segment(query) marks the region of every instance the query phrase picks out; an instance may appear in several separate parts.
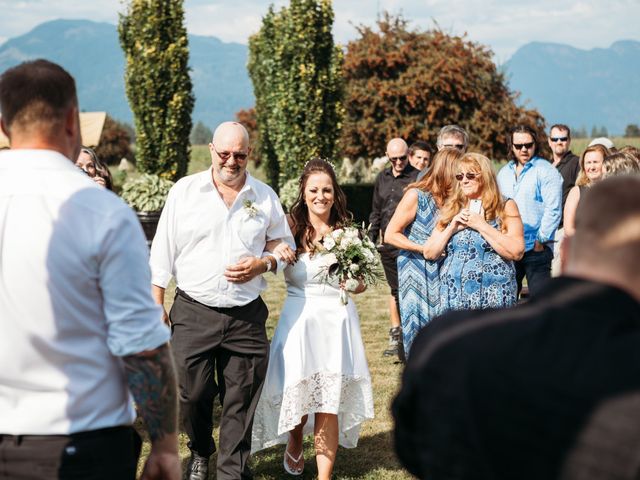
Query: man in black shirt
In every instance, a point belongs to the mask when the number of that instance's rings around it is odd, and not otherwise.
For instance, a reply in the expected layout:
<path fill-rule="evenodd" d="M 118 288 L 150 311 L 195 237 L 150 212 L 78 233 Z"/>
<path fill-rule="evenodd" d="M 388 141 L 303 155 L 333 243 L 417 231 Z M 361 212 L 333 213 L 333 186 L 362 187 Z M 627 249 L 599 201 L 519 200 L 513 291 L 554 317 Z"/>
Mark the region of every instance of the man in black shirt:
<path fill-rule="evenodd" d="M 563 178 L 562 197 L 562 214 L 559 226 L 555 236 L 554 259 L 552 263 L 552 272 L 553 276 L 558 276 L 560 272 L 559 249 L 559 244 L 563 236 L 563 216 L 565 203 L 569 192 L 576 182 L 580 168 L 579 161 L 579 157 L 572 153 L 570 149 L 571 139 L 571 134 L 570 129 L 567 125 L 561 124 L 555 124 L 551 127 L 548 139 L 548 143 L 552 153 L 552 164 L 556 168 Z"/>
<path fill-rule="evenodd" d="M 452 312 L 432 321 L 416 338 L 403 380 L 403 386 L 393 405 L 397 453 L 407 469 L 419 478 L 442 479 L 594 480 L 598 479 L 640 479 L 640 268 L 640 176 L 605 179 L 590 189 L 577 208 L 575 236 L 565 239 L 564 277 L 551 280 L 540 295 L 522 305 L 502 310 Z"/>
<path fill-rule="evenodd" d="M 562 209 L 564 207 L 568 193 L 575 184 L 580 168 L 579 161 L 579 157 L 573 154 L 570 149 L 571 139 L 570 127 L 562 124 L 556 124 L 551 127 L 548 142 L 552 152 L 553 161 L 552 162 L 553 166 L 557 168 L 563 179 L 562 200 Z M 560 225 L 562 228 L 562 219 Z"/>
<path fill-rule="evenodd" d="M 408 163 L 408 146 L 402 138 L 394 138 L 387 144 L 386 155 L 391 163 L 390 167 L 385 169 L 377 176 L 375 184 L 372 205 L 372 211 L 369 218 L 370 226 L 369 234 L 373 242 L 380 241 L 379 249 L 387 281 L 391 290 L 391 295 L 389 302 L 391 327 L 390 334 L 389 348 L 383 352 L 385 356 L 398 356 L 400 361 L 404 361 L 398 299 L 397 248 L 382 244 L 385 230 L 397 206 L 403 195 L 405 187 L 415 181 L 419 171 Z"/>

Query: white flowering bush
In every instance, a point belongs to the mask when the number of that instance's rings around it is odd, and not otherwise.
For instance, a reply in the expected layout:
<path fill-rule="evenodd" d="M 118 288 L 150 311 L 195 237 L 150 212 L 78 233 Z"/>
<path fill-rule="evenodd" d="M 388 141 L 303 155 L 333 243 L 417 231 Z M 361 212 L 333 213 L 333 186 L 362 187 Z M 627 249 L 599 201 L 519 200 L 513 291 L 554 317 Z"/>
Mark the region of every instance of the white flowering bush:
<path fill-rule="evenodd" d="M 363 224 L 363 228 L 351 227 L 332 230 L 321 239 L 315 251 L 326 256 L 332 261 L 325 262 L 325 266 L 322 271 L 326 281 L 338 282 L 341 286 L 341 300 L 345 305 L 348 301 L 347 291 L 355 291 L 358 287 L 360 281 L 369 286 L 377 284 L 383 277 L 383 272 L 380 258 L 375 245 L 367 235 L 368 231 Z"/>

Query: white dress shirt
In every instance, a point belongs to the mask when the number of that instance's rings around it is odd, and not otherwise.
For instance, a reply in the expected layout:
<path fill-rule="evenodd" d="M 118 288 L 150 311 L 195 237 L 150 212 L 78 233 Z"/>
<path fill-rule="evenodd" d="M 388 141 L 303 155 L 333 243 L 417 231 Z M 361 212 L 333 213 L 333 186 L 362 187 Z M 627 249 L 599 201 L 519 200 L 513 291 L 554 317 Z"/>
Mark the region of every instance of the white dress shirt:
<path fill-rule="evenodd" d="M 141 227 L 131 209 L 117 196 L 96 184 L 68 159 L 57 152 L 42 150 L 8 150 L 0 155 L 0 434 L 65 434 L 131 424 L 135 415 L 120 357 L 155 348 L 167 342 L 170 334 L 161 321 L 161 310 L 152 299 L 146 247 Z"/>
<path fill-rule="evenodd" d="M 294 249 L 294 241 L 277 195 L 269 186 L 247 174 L 246 181 L 231 207 L 227 207 L 213 183 L 211 167 L 206 171 L 182 178 L 171 189 L 164 207 L 152 245 L 150 261 L 153 284 L 164 289 L 174 275 L 177 286 L 195 300 L 209 306 L 220 307 L 229 307 L 245 305 L 257 298 L 267 285 L 261 274 L 246 283 L 229 283 L 224 276 L 225 267 L 235 264 L 243 258 L 250 256 L 260 257 L 264 255 L 266 240 L 283 239 Z"/>

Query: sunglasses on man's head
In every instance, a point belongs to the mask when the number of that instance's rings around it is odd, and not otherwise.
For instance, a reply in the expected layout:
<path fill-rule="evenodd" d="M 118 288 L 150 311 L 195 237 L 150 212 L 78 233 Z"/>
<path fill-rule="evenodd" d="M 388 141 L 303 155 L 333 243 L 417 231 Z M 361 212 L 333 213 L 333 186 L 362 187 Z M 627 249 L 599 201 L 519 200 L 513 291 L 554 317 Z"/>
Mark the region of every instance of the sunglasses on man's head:
<path fill-rule="evenodd" d="M 223 160 L 227 160 L 232 156 L 236 159 L 241 161 L 245 160 L 248 156 L 248 153 L 235 152 L 231 152 L 225 151 L 219 152 L 216 150 L 214 150 L 219 157 Z"/>
<path fill-rule="evenodd" d="M 464 149 L 464 145 L 462 144 L 444 144 L 443 147 L 446 148 L 455 148 L 459 150 L 463 150 Z"/>
<path fill-rule="evenodd" d="M 404 161 L 407 159 L 407 155 L 402 155 L 404 156 L 394 157 L 388 157 L 389 161 L 392 162 L 400 161 Z"/>
<path fill-rule="evenodd" d="M 569 137 L 568 136 L 564 136 L 562 137 L 551 137 L 550 140 L 555 143 L 560 142 L 565 142 L 567 141 Z"/>
<path fill-rule="evenodd" d="M 466 177 L 469 180 L 473 180 L 481 174 L 468 172 L 464 174 L 460 173 L 455 175 L 456 180 L 461 181 Z"/>
<path fill-rule="evenodd" d="M 534 142 L 529 142 L 527 143 L 513 144 L 513 147 L 517 150 L 521 150 L 523 147 L 527 150 L 531 149 L 534 145 Z"/>

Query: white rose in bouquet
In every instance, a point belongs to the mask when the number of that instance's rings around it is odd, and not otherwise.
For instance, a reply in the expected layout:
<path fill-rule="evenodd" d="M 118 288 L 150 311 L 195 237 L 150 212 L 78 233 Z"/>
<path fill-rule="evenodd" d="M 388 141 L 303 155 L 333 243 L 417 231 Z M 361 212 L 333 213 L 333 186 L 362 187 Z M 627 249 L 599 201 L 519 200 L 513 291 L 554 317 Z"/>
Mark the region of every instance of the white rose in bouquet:
<path fill-rule="evenodd" d="M 323 246 L 324 246 L 326 250 L 330 251 L 331 250 L 335 247 L 336 243 L 332 236 L 328 235 L 324 237 L 323 242 Z"/>
<path fill-rule="evenodd" d="M 357 290 L 359 284 L 358 280 L 352 279 L 347 279 L 344 286 L 347 291 L 353 292 Z"/>

